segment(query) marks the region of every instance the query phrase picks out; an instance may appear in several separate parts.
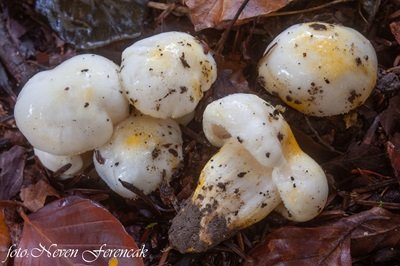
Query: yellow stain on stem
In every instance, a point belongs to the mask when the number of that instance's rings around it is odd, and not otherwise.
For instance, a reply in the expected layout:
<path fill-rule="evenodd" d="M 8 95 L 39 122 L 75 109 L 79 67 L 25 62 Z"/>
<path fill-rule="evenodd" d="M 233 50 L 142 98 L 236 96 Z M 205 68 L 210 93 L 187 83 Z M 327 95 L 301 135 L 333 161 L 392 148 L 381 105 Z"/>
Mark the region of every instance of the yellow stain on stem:
<path fill-rule="evenodd" d="M 299 155 L 303 153 L 294 136 L 292 131 L 288 125 L 285 125 L 286 129 L 284 132 L 287 132 L 286 135 L 285 139 L 283 143 L 283 151 L 285 155 L 288 159 L 293 156 Z"/>

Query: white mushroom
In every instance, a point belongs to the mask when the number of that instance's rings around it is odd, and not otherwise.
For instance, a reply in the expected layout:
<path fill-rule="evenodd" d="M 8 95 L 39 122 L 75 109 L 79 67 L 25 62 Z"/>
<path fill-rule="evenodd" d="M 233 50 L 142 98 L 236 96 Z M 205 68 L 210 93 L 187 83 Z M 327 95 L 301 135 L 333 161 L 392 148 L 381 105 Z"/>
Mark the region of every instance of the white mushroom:
<path fill-rule="evenodd" d="M 208 90 L 216 78 L 217 73 L 216 68 L 216 64 L 212 56 L 203 46 L 200 41 L 188 34 L 180 32 L 166 32 L 139 41 L 124 50 L 122 54 L 121 75 L 122 84 L 130 101 L 140 112 L 154 117 L 163 118 L 179 118 L 193 111 L 200 100 L 203 96 L 203 92 Z"/>
<path fill-rule="evenodd" d="M 113 190 L 120 195 L 127 198 L 135 198 L 138 196 L 123 186 L 119 180 L 127 182 L 133 185 L 144 193 L 147 194 L 157 189 L 163 180 L 169 182 L 174 171 L 179 165 L 183 158 L 182 151 L 182 141 L 180 129 L 178 125 L 174 120 L 168 119 L 159 119 L 140 114 L 135 114 L 119 124 L 116 128 L 110 142 L 95 151 L 94 160 L 95 167 L 99 175 L 108 185 Z"/>
<path fill-rule="evenodd" d="M 42 164 L 48 169 L 54 172 L 59 170 L 68 164 L 72 165 L 65 171 L 60 175 L 61 179 L 65 179 L 69 178 L 78 173 L 82 170 L 87 166 L 88 166 L 91 161 L 92 156 L 90 152 L 82 154 L 76 155 L 66 156 L 54 155 L 34 148 L 34 153 L 39 159 Z"/>
<path fill-rule="evenodd" d="M 328 186 L 324 172 L 318 164 L 300 149 L 288 125 L 280 114 L 270 105 L 257 96 L 249 94 L 233 94 L 216 101 L 207 106 L 203 116 L 203 127 L 206 136 L 212 144 L 222 147 L 218 153 L 213 156 L 203 169 L 197 186 L 192 196 L 174 219 L 170 231 L 170 243 L 181 252 L 201 252 L 219 243 L 232 235 L 239 230 L 261 220 L 277 207 L 289 219 L 296 221 L 306 221 L 312 219 L 322 211 L 328 195 Z"/>
<path fill-rule="evenodd" d="M 377 58 L 374 48 L 365 37 L 355 30 L 347 27 L 319 22 L 311 22 L 291 26 L 276 37 L 267 48 L 263 57 L 259 63 L 259 75 L 260 81 L 267 91 L 280 97 L 286 104 L 303 113 L 316 116 L 328 116 L 346 113 L 363 104 L 370 94 L 374 87 L 377 79 Z"/>
<path fill-rule="evenodd" d="M 122 94 L 119 80 L 118 67 L 111 61 L 103 57 L 92 54 L 77 55 L 51 70 L 41 72 L 32 77 L 23 88 L 18 97 L 14 112 L 17 126 L 32 145 L 39 150 L 55 155 L 72 156 L 91 150 L 106 143 L 112 135 L 114 125 L 128 116 L 129 108 L 127 100 Z"/>

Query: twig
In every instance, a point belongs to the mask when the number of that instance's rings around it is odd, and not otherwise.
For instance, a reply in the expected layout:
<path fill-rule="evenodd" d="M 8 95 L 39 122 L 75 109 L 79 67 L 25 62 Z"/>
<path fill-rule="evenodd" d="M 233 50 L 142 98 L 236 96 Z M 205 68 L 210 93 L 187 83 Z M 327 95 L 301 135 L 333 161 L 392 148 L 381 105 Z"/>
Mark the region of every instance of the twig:
<path fill-rule="evenodd" d="M 313 126 L 309 120 L 308 117 L 305 117 L 305 119 L 309 127 L 312 131 L 320 143 L 321 144 L 330 150 L 341 155 L 345 154 L 344 153 L 336 150 L 332 146 L 327 143 L 322 139 L 317 131 Z"/>
<path fill-rule="evenodd" d="M 182 133 L 188 136 L 194 140 L 198 143 L 203 145 L 207 147 L 211 147 L 210 144 L 201 137 L 195 132 L 191 129 L 185 126 L 181 125 L 181 127 Z"/>
<path fill-rule="evenodd" d="M 355 200 L 355 204 L 356 203 L 360 205 L 367 206 L 379 207 L 387 209 L 396 210 L 400 210 L 400 203 L 396 203 L 379 201 L 360 200 L 359 200 Z"/>
<path fill-rule="evenodd" d="M 70 163 L 68 163 L 64 165 L 58 169 L 53 173 L 53 177 L 56 178 L 60 177 L 63 174 L 72 167 L 72 164 Z"/>
<path fill-rule="evenodd" d="M 390 176 L 386 176 L 375 172 L 370 170 L 357 168 L 358 169 L 355 169 L 351 170 L 351 173 L 354 174 L 366 175 L 370 175 L 385 179 L 391 179 L 391 177 Z"/>
<path fill-rule="evenodd" d="M 168 256 L 170 252 L 173 249 L 169 246 L 162 251 L 162 255 L 158 264 L 158 266 L 161 266 L 168 265 L 167 262 Z"/>
<path fill-rule="evenodd" d="M 368 192 L 376 190 L 380 188 L 392 185 L 397 184 L 397 180 L 395 179 L 391 179 L 389 180 L 381 181 L 377 183 L 370 185 L 369 185 L 366 187 L 354 189 L 353 192 L 355 192 L 359 194 Z"/>
<path fill-rule="evenodd" d="M 169 4 L 152 1 L 148 1 L 147 6 L 150 8 L 161 10 L 166 10 L 170 9 L 172 4 Z M 174 8 L 173 8 L 172 12 L 177 13 L 180 15 L 185 15 L 189 13 L 189 11 L 187 7 L 174 4 Z"/>
<path fill-rule="evenodd" d="M 125 188 L 134 193 L 141 199 L 150 207 L 159 215 L 161 215 L 161 213 L 160 211 L 154 203 L 148 196 L 143 193 L 144 192 L 132 184 L 128 182 L 118 179 L 118 180 Z"/>
<path fill-rule="evenodd" d="M 26 63 L 24 58 L 23 58 L 11 39 L 6 29 L 5 25 L 5 21 L 4 14 L 0 12 L 0 59 L 1 61 L 12 76 L 14 77 L 18 84 L 25 83 L 35 72 L 36 74 L 36 69 L 32 66 Z"/>
<path fill-rule="evenodd" d="M 229 241 L 231 240 L 226 240 L 228 241 L 223 242 L 223 245 L 220 245 L 213 248 L 213 250 L 218 251 L 227 252 L 236 254 L 243 259 L 247 261 L 249 259 L 251 259 L 245 254 L 244 254 L 237 245 L 231 242 Z"/>
<path fill-rule="evenodd" d="M 337 0 L 322 5 L 310 8 L 299 10 L 290 11 L 278 12 L 273 12 L 266 15 L 263 17 L 269 17 L 282 16 L 293 15 L 303 13 L 316 11 L 321 9 L 329 7 L 334 5 L 351 2 L 353 2 L 356 0 Z"/>
<path fill-rule="evenodd" d="M 221 54 L 223 50 L 225 43 L 235 23 L 246 6 L 248 4 L 249 0 L 245 0 L 240 6 L 234 17 L 230 22 L 228 27 L 223 33 L 220 39 L 217 44 L 216 52 L 217 54 Z"/>
<path fill-rule="evenodd" d="M 396 67 L 392 67 L 385 70 L 386 73 L 391 72 L 393 72 L 397 74 L 398 73 L 400 73 L 400 66 L 394 66 Z"/>
<path fill-rule="evenodd" d="M 371 144 L 373 137 L 378 127 L 380 121 L 380 117 L 378 116 L 376 116 L 373 122 L 370 127 L 367 131 L 364 137 L 363 142 L 363 143 L 367 145 Z"/>
<path fill-rule="evenodd" d="M 15 93 L 12 89 L 10 85 L 8 76 L 4 68 L 2 63 L 0 61 L 0 88 L 9 95 L 13 103 L 15 103 L 17 97 Z"/>
<path fill-rule="evenodd" d="M 3 123 L 8 121 L 9 120 L 13 119 L 14 117 L 14 115 L 12 114 L 8 115 L 5 115 L 0 117 L 0 123 Z"/>
<path fill-rule="evenodd" d="M 154 20 L 159 24 L 160 24 L 168 17 L 171 12 L 175 9 L 176 5 L 175 3 L 171 3 L 167 9 L 163 10 L 163 12 Z"/>
<path fill-rule="evenodd" d="M 27 209 L 27 207 L 21 202 L 13 200 L 0 200 L 0 208 L 8 207 L 12 207 L 14 208 L 18 207 L 22 207 Z"/>

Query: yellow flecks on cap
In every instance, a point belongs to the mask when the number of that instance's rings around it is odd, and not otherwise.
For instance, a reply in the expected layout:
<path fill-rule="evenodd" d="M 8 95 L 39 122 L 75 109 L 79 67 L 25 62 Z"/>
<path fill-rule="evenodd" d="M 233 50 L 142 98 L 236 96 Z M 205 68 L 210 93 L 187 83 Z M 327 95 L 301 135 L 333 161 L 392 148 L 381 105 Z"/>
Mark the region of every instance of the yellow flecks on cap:
<path fill-rule="evenodd" d="M 343 43 L 335 40 L 324 38 L 325 39 L 316 38 L 310 42 L 310 37 L 308 34 L 304 34 L 299 37 L 298 43 L 303 43 L 307 44 L 307 50 L 302 49 L 302 44 L 297 48 L 299 53 L 299 57 L 303 57 L 303 53 L 307 53 L 307 58 L 310 57 L 314 54 L 318 57 L 318 62 L 323 67 L 323 71 L 329 74 L 329 78 L 333 80 L 343 75 L 343 73 L 347 72 L 351 69 L 355 68 L 355 64 L 348 59 L 343 49 L 344 47 Z M 310 58 L 310 64 L 316 64 L 317 62 Z M 306 57 L 303 61 L 308 62 Z M 315 65 L 312 69 L 317 67 Z"/>
<path fill-rule="evenodd" d="M 154 59 L 158 60 L 160 57 L 164 56 L 164 49 L 160 47 L 156 47 L 156 48 L 149 52 L 149 55 L 150 59 L 154 60 Z"/>
<path fill-rule="evenodd" d="M 321 70 L 323 73 L 327 73 L 329 79 L 334 82 L 334 80 L 349 72 L 359 71 L 366 75 L 373 72 L 371 63 L 363 61 L 360 65 L 356 65 L 357 51 L 350 51 L 357 48 L 352 48 L 343 41 L 329 38 L 328 36 L 314 36 L 312 40 L 310 40 L 310 33 L 304 33 L 294 40 L 300 45 L 297 49 L 298 55 L 306 65 L 308 61 L 310 65 L 310 69 L 316 69 L 315 63 L 322 67 Z M 317 58 L 312 58 L 314 54 Z M 308 54 L 304 57 L 303 53 Z"/>
<path fill-rule="evenodd" d="M 148 135 L 146 134 L 134 134 L 127 137 L 127 138 L 125 142 L 128 146 L 135 146 L 142 145 L 150 139 Z"/>
<path fill-rule="evenodd" d="M 118 259 L 115 257 L 114 257 L 110 259 L 108 265 L 111 266 L 118 266 Z"/>
<path fill-rule="evenodd" d="M 193 90 L 194 92 L 193 94 L 194 100 L 198 100 L 202 98 L 203 94 L 203 93 L 201 89 L 201 85 L 199 81 L 198 80 L 194 80 L 193 84 L 192 85 Z"/>
<path fill-rule="evenodd" d="M 93 88 L 86 88 L 84 92 L 84 93 L 83 97 L 85 101 L 90 101 L 93 97 L 94 92 Z"/>
<path fill-rule="evenodd" d="M 307 105 L 305 100 L 300 99 L 300 103 L 296 103 L 293 101 L 287 101 L 284 96 L 280 98 L 289 106 L 295 109 L 300 112 L 305 113 L 307 113 Z"/>

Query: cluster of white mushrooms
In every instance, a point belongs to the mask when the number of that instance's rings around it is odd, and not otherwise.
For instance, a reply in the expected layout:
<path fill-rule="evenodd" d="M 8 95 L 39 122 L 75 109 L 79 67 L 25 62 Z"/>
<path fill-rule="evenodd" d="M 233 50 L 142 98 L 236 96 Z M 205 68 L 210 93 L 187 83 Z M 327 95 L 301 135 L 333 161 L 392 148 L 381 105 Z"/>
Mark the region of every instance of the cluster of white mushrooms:
<path fill-rule="evenodd" d="M 91 54 L 75 56 L 51 70 L 39 73 L 29 80 L 20 93 L 15 109 L 15 118 L 18 127 L 34 147 L 35 153 L 46 168 L 55 171 L 68 164 L 72 166 L 64 172 L 64 177 L 69 177 L 79 172 L 93 160 L 99 176 L 116 192 L 124 197 L 133 199 L 137 196 L 121 184 L 120 180 L 130 183 L 147 194 L 157 189 L 162 181 L 168 182 L 183 158 L 181 133 L 177 120 L 188 120 L 205 92 L 217 78 L 216 64 L 210 53 L 204 49 L 200 42 L 190 35 L 178 32 L 167 32 L 139 41 L 124 50 L 120 67 L 103 57 Z M 308 221 L 321 212 L 327 200 L 328 186 L 324 172 L 317 163 L 300 149 L 288 124 L 275 108 L 257 96 L 250 94 L 232 94 L 209 104 L 203 115 L 203 130 L 210 143 L 221 148 L 203 168 L 196 189 L 173 220 L 169 234 L 171 244 L 181 252 L 202 252 L 226 239 L 239 230 L 261 220 L 274 210 L 293 221 Z M 373 47 L 365 37 L 350 28 L 318 22 L 295 25 L 278 35 L 267 48 L 259 66 L 260 81 L 268 91 L 279 96 L 288 105 L 308 115 L 325 116 L 345 113 L 363 104 L 376 84 L 377 60 Z M 135 108 L 130 111 L 129 104 Z"/>
<path fill-rule="evenodd" d="M 182 137 L 178 123 L 174 119 L 184 118 L 192 113 L 203 94 L 217 78 L 216 64 L 212 56 L 204 50 L 202 44 L 191 35 L 178 32 L 167 32 L 137 42 L 125 50 L 122 55 L 122 63 L 120 67 L 106 58 L 92 54 L 78 55 L 64 62 L 52 70 L 40 72 L 30 79 L 19 94 L 15 109 L 15 118 L 18 127 L 34 147 L 35 153 L 45 167 L 54 172 L 67 164 L 71 164 L 70 168 L 63 173 L 63 178 L 68 178 L 82 170 L 93 159 L 95 167 L 100 177 L 117 193 L 127 198 L 136 198 L 136 194 L 127 189 L 121 184 L 120 180 L 130 183 L 147 194 L 157 189 L 163 180 L 168 182 L 183 158 L 182 151 Z M 129 102 L 137 109 L 130 113 Z"/>

